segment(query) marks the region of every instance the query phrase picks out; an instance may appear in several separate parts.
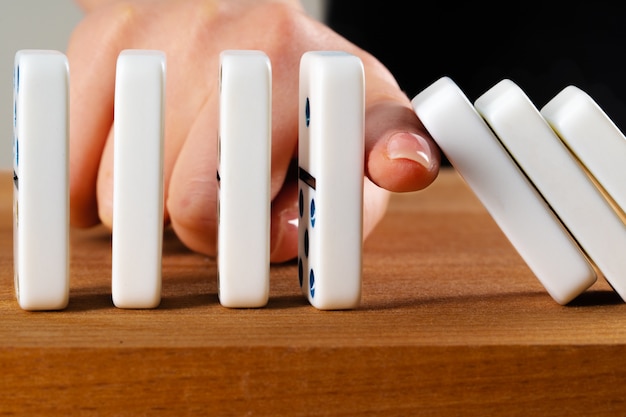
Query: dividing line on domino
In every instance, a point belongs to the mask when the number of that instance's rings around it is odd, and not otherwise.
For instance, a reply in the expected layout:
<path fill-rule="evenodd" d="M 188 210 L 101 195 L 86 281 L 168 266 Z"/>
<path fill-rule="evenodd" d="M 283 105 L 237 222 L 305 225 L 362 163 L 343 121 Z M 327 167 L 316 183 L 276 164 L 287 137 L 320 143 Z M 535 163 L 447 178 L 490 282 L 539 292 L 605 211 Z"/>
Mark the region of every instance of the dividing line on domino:
<path fill-rule="evenodd" d="M 414 110 L 453 166 L 485 207 L 505 235 L 553 299 L 560 304 L 566 304 L 590 287 L 596 280 L 596 271 L 571 235 L 517 165 L 459 87 L 448 77 L 442 77 L 414 97 L 411 102 Z"/>
<path fill-rule="evenodd" d="M 574 86 L 567 86 L 539 111 L 570 150 L 605 193 L 613 204 L 617 205 L 618 214 L 624 218 L 626 210 L 626 137 L 588 93 Z"/>
<path fill-rule="evenodd" d="M 163 228 L 163 151 L 165 78 L 166 60 L 164 52 L 153 50 L 123 50 L 118 57 L 116 71 L 114 123 L 114 181 L 112 247 L 112 298 L 115 306 L 121 308 L 153 308 L 158 306 L 161 300 L 161 271 Z"/>
<path fill-rule="evenodd" d="M 362 273 L 362 251 L 364 127 L 364 72 L 361 60 L 356 56 L 340 51 L 310 51 L 303 54 L 300 64 L 299 105 L 299 143 L 298 147 L 299 167 L 299 227 L 298 278 L 304 295 L 314 307 L 323 310 L 352 309 L 360 305 Z"/>
<path fill-rule="evenodd" d="M 220 303 L 225 307 L 238 308 L 264 307 L 268 302 L 270 279 L 270 233 L 271 199 L 270 191 L 271 179 L 271 63 L 266 54 L 260 51 L 246 50 L 226 50 L 220 54 L 219 88 L 218 182 L 218 247 L 217 254 L 218 276 L 218 295 Z"/>
<path fill-rule="evenodd" d="M 16 299 L 23 310 L 60 310 L 67 306 L 69 299 L 69 178 L 68 174 L 69 132 L 68 128 L 69 112 L 69 68 L 66 56 L 61 52 L 49 50 L 21 50 L 16 53 L 14 63 L 14 137 L 13 141 L 14 217 L 13 233 L 14 245 L 14 279 Z"/>
<path fill-rule="evenodd" d="M 605 278 L 622 299 L 626 299 L 626 257 L 623 252 L 626 247 L 626 226 L 568 149 L 521 88 L 512 81 L 506 79 L 501 81 L 477 99 L 474 105 L 552 208 Z"/>

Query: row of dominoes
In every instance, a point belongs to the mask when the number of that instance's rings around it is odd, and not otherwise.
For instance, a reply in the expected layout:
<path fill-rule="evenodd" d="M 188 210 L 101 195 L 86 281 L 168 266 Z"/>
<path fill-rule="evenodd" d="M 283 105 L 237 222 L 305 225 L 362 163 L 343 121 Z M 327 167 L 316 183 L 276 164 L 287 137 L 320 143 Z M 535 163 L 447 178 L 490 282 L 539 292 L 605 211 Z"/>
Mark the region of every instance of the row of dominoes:
<path fill-rule="evenodd" d="M 361 298 L 364 123 L 364 72 L 359 58 L 341 51 L 309 51 L 302 56 L 300 68 L 299 111 L 299 238 L 298 271 L 301 290 L 312 305 L 320 309 L 346 309 L 358 307 Z M 68 177 L 69 66 L 65 55 L 57 51 L 23 50 L 16 53 L 14 76 L 14 263 L 16 298 L 24 310 L 60 310 L 69 303 L 69 204 Z M 271 63 L 264 52 L 229 50 L 220 55 L 219 81 L 218 184 L 218 294 L 221 305 L 236 308 L 263 307 L 269 299 L 270 172 L 271 154 Z M 114 123 L 114 186 L 112 248 L 112 300 L 118 308 L 155 308 L 160 304 L 163 215 L 163 144 L 166 56 L 159 50 L 124 50 L 118 57 L 116 71 Z"/>
<path fill-rule="evenodd" d="M 361 276 L 364 133 L 364 75 L 361 61 L 355 56 L 341 52 L 319 51 L 306 53 L 302 56 L 299 77 L 299 110 L 298 167 L 299 231 L 298 269 L 300 287 L 311 304 L 320 309 L 343 309 L 356 307 L 360 302 Z M 271 64 L 264 53 L 245 51 L 228 51 L 221 54 L 220 77 L 220 125 L 218 161 L 219 200 L 218 219 L 218 273 L 220 302 L 227 306 L 257 307 L 267 304 L 269 281 L 269 184 L 271 113 Z M 247 259 L 240 259 L 243 252 Z"/>
<path fill-rule="evenodd" d="M 585 92 L 574 86 L 566 87 L 539 110 L 520 87 L 511 80 L 505 79 L 495 85 L 472 103 L 450 77 L 442 77 L 412 99 L 413 108 L 442 150 L 555 301 L 561 304 L 567 304 L 590 287 L 601 274 L 618 294 L 626 301 L 626 225 L 623 221 L 623 213 L 626 206 L 626 138 L 595 101 Z"/>

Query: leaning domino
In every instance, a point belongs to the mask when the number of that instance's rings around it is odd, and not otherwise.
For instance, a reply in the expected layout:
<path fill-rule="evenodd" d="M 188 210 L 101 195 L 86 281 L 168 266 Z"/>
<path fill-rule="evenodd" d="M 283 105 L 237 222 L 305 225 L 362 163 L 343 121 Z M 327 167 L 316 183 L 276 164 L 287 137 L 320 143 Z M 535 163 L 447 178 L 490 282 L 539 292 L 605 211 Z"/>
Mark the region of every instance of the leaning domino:
<path fill-rule="evenodd" d="M 115 306 L 121 308 L 155 308 L 161 301 L 161 273 L 163 217 L 163 127 L 166 59 L 162 51 L 142 50 L 123 50 L 118 57 L 116 72 L 114 124 L 114 176 L 112 254 L 112 297 Z"/>
<path fill-rule="evenodd" d="M 411 102 L 414 110 L 453 166 L 473 191 L 520 255 L 554 300 L 561 304 L 566 304 L 596 282 L 596 272 L 577 244 L 537 191 L 527 179 L 458 86 L 449 77 L 443 77 L 415 96 Z"/>
<path fill-rule="evenodd" d="M 347 53 L 330 51 L 309 51 L 302 55 L 300 66 L 299 109 L 299 243 L 298 266 L 300 285 L 309 302 L 316 308 L 326 310 L 355 308 L 360 304 L 362 271 L 363 166 L 364 160 L 364 75 L 362 63 L 357 57 Z"/>
<path fill-rule="evenodd" d="M 620 208 L 622 212 L 626 211 L 626 154 L 626 139 L 620 130 L 594 100 L 585 92 L 574 86 L 569 86 L 565 88 L 541 109 L 541 113 L 562 140 L 588 171 Z"/>
<path fill-rule="evenodd" d="M 15 54 L 14 77 L 14 140 L 13 144 L 14 162 L 14 272 L 16 296 L 20 307 L 26 310 L 60 310 L 67 306 L 69 298 L 69 227 L 68 152 L 69 68 L 66 56 L 59 51 L 37 50 L 20 50 Z"/>
<path fill-rule="evenodd" d="M 227 50 L 220 54 L 219 92 L 218 181 L 218 297 L 223 306 L 236 308 L 261 307 L 267 304 L 269 294 L 270 264 L 270 206 L 271 116 L 271 65 L 267 55 L 259 51 L 243 51 Z"/>
<path fill-rule="evenodd" d="M 622 255 L 626 244 L 626 226 L 577 161 L 527 96 L 512 80 L 502 80 L 475 101 L 474 105 L 518 163 L 583 249 L 621 298 L 626 300 L 626 257 Z"/>

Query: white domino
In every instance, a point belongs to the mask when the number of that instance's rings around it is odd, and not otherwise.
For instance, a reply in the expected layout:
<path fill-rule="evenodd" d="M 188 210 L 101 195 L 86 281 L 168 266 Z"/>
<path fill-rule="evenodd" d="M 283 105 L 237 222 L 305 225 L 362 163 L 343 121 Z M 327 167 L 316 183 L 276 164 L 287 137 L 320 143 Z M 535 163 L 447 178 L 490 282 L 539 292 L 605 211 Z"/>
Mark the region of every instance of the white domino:
<path fill-rule="evenodd" d="M 554 300 L 560 304 L 566 304 L 583 292 L 596 281 L 596 272 L 575 241 L 541 196 L 518 167 L 459 87 L 449 77 L 443 77 L 415 96 L 411 102 L 414 110 L 453 166 L 477 196 L 508 239 Z"/>
<path fill-rule="evenodd" d="M 302 55 L 300 66 L 299 109 L 299 245 L 298 264 L 300 285 L 309 302 L 316 308 L 326 310 L 355 308 L 360 304 L 362 272 L 362 236 L 364 139 L 364 76 L 362 63 L 358 57 L 343 52 L 323 51 L 310 51 Z"/>
<path fill-rule="evenodd" d="M 270 277 L 270 210 L 271 204 L 270 187 L 271 135 L 271 67 L 269 58 L 262 51 L 228 50 L 220 54 L 220 75 L 218 155 L 218 294 L 220 302 L 224 307 L 239 308 L 264 307 L 268 302 Z"/>
<path fill-rule="evenodd" d="M 121 308 L 155 308 L 161 301 L 161 271 L 163 219 L 163 139 L 166 59 L 163 52 L 151 50 L 123 50 L 118 57 L 116 71 L 114 126 L 114 176 L 112 254 L 112 297 L 115 306 Z"/>
<path fill-rule="evenodd" d="M 475 101 L 474 105 L 518 163 L 577 241 L 619 295 L 626 300 L 626 257 L 623 252 L 626 247 L 626 226 L 577 161 L 520 87 L 506 78 L 494 86 Z"/>
<path fill-rule="evenodd" d="M 20 307 L 26 310 L 60 310 L 67 306 L 69 298 L 69 204 L 68 181 L 68 154 L 69 68 L 66 56 L 59 51 L 37 50 L 19 50 L 15 56 L 14 79 L 14 270 L 16 296 Z"/>
<path fill-rule="evenodd" d="M 624 135 L 597 103 L 585 92 L 574 86 L 569 86 L 565 88 L 541 109 L 541 113 L 561 139 L 618 206 L 623 213 L 626 209 L 626 139 Z"/>

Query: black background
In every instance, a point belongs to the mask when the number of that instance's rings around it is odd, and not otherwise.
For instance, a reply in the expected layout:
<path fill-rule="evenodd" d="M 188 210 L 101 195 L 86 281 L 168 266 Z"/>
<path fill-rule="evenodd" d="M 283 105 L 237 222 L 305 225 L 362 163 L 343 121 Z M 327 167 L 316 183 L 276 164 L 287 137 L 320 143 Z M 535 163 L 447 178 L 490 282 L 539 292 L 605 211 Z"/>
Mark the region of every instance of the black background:
<path fill-rule="evenodd" d="M 621 10 L 620 3 L 563 3 L 558 7 L 551 3 L 503 2 L 480 7 L 474 1 L 455 5 L 445 2 L 420 2 L 393 0 L 359 2 L 341 0 L 328 2 L 326 21 L 336 31 L 374 55 L 390 69 L 407 95 L 412 98 L 423 89 L 442 76 L 450 76 L 472 101 L 505 77 L 510 79 L 520 86 L 539 109 L 567 85 L 574 85 L 589 93 L 623 132 L 626 125 L 626 74 L 624 57 L 626 53 L 626 13 Z"/>

